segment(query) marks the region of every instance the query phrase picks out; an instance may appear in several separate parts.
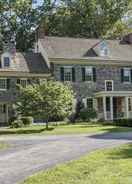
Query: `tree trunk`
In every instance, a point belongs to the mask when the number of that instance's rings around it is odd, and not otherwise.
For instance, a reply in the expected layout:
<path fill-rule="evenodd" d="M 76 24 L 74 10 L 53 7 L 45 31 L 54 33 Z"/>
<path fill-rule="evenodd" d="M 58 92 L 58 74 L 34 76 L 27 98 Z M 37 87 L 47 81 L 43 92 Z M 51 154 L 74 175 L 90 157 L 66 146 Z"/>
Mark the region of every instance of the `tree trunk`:
<path fill-rule="evenodd" d="M 49 128 L 48 124 L 48 120 L 46 120 L 46 130 L 50 129 Z"/>

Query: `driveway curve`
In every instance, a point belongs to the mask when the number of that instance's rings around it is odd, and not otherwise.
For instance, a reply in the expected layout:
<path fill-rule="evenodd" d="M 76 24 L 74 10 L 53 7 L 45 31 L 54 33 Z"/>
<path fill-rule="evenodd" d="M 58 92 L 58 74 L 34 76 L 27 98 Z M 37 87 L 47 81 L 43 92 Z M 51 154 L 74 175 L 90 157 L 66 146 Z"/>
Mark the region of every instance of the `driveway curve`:
<path fill-rule="evenodd" d="M 132 133 L 110 133 L 108 134 L 86 135 L 68 135 L 46 136 L 28 136 L 30 135 L 22 136 L 5 136 L 0 137 L 0 142 L 3 141 L 8 143 L 12 145 L 11 147 L 6 150 L 0 151 L 0 184 L 17 184 L 22 181 L 28 176 L 33 174 L 38 171 L 45 170 L 54 166 L 59 163 L 63 163 L 70 160 L 76 159 L 85 154 L 95 150 L 104 148 L 113 147 L 123 144 L 132 142 Z"/>

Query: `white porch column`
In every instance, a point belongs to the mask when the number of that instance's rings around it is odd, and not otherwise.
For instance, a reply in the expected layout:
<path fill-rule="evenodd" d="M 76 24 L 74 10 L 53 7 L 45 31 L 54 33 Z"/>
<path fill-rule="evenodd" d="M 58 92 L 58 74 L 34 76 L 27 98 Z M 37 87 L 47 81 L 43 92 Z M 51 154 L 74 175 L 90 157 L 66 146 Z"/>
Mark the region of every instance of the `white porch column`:
<path fill-rule="evenodd" d="M 129 118 L 129 113 L 128 102 L 128 98 L 130 97 L 125 97 L 125 107 L 126 113 L 125 111 L 126 117 L 127 118 Z"/>
<path fill-rule="evenodd" d="M 110 97 L 110 108 L 111 116 L 111 120 L 113 120 L 113 97 Z"/>
<path fill-rule="evenodd" d="M 104 119 L 107 120 L 107 116 L 106 107 L 106 97 L 104 95 L 103 100 L 103 105 L 104 115 Z"/>

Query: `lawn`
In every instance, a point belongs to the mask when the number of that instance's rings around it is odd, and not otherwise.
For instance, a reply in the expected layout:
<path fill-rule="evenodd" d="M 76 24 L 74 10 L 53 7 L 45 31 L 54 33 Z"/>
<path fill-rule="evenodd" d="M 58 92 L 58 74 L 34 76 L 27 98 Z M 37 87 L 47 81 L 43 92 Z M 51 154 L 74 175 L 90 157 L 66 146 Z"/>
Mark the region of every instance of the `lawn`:
<path fill-rule="evenodd" d="M 7 128 L 5 129 L 0 129 L 0 135 L 13 134 L 31 134 L 48 135 L 55 135 L 72 134 L 77 134 L 94 133 L 98 133 L 115 132 L 123 132 L 132 131 L 132 128 L 124 127 L 118 127 L 110 125 L 104 125 L 92 123 L 81 123 L 79 124 L 74 124 L 70 125 L 72 124 L 67 125 L 49 126 L 49 128 L 50 129 L 46 130 L 44 125 L 39 126 L 35 125 L 30 127 L 14 129 Z"/>
<path fill-rule="evenodd" d="M 4 149 L 8 147 L 8 145 L 4 143 L 0 143 L 0 150 Z"/>
<path fill-rule="evenodd" d="M 58 165 L 58 166 L 52 169 L 36 174 L 35 175 L 28 178 L 23 184 L 52 184 L 50 183 L 57 184 L 132 184 L 132 144 L 127 145 L 116 148 L 104 150 L 97 151 L 90 154 L 86 156 L 81 158 L 80 160 L 72 161 L 68 163 L 62 165 Z"/>

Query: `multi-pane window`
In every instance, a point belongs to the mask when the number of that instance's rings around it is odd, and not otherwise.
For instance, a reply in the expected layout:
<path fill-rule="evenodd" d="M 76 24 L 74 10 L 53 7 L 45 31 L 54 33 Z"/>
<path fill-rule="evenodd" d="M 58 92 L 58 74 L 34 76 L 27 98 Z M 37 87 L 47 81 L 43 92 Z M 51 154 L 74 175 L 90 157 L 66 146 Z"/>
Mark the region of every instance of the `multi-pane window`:
<path fill-rule="evenodd" d="M 72 68 L 70 67 L 65 67 L 64 70 L 64 81 L 72 81 Z"/>
<path fill-rule="evenodd" d="M 4 57 L 4 67 L 9 67 L 10 65 L 10 58 L 8 57 Z"/>
<path fill-rule="evenodd" d="M 113 91 L 113 81 L 105 81 L 105 90 L 108 91 Z"/>
<path fill-rule="evenodd" d="M 130 68 L 124 68 L 124 72 L 123 81 L 126 82 L 130 82 L 131 80 L 131 72 Z"/>
<path fill-rule="evenodd" d="M 0 90 L 6 90 L 7 88 L 7 79 L 1 78 L 0 81 Z"/>
<path fill-rule="evenodd" d="M 85 80 L 88 81 L 93 81 L 93 68 L 91 67 L 86 67 L 85 70 Z"/>
<path fill-rule="evenodd" d="M 20 79 L 20 85 L 24 88 L 26 88 L 27 84 L 27 79 Z"/>
<path fill-rule="evenodd" d="M 88 111 L 94 110 L 93 109 L 93 98 L 87 98 L 87 107 Z"/>

